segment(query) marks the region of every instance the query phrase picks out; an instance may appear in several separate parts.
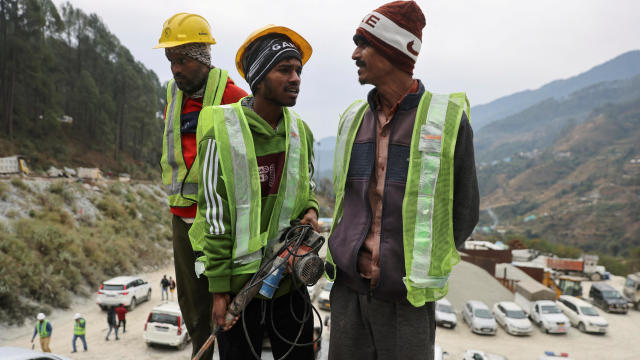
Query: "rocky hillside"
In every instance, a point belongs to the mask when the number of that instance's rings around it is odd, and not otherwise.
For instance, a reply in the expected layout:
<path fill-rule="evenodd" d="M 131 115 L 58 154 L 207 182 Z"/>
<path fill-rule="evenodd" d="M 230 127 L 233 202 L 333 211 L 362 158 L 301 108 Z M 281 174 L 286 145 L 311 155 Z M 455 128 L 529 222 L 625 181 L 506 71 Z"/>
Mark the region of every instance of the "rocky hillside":
<path fill-rule="evenodd" d="M 39 311 L 49 313 L 53 307 L 64 308 L 69 307 L 73 295 L 85 296 L 93 292 L 101 281 L 118 275 L 131 274 L 167 263 L 171 260 L 170 218 L 164 193 L 158 185 L 142 182 L 121 183 L 111 182 L 84 183 L 73 181 L 15 177 L 0 179 L 0 323 L 21 323 L 25 317 Z"/>
<path fill-rule="evenodd" d="M 505 160 L 479 166 L 478 173 L 482 197 L 481 205 L 484 210 L 492 210 L 493 219 L 487 211 L 483 213 L 480 225 L 485 230 L 492 225 L 499 230 L 510 230 L 535 236 L 540 236 L 561 243 L 576 246 L 584 250 L 628 257 L 633 248 L 640 248 L 640 239 L 637 235 L 640 230 L 640 171 L 640 97 L 623 104 L 602 106 L 591 112 L 586 121 L 567 129 L 548 148 L 538 151 L 526 151 L 515 154 Z"/>

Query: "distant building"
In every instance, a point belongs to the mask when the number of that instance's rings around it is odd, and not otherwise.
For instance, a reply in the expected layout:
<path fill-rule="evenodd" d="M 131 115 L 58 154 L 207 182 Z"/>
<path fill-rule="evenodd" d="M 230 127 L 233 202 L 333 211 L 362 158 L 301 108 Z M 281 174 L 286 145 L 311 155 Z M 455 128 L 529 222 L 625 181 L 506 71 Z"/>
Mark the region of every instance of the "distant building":
<path fill-rule="evenodd" d="M 476 250 L 507 250 L 508 246 L 501 242 L 492 243 L 487 241 L 469 240 L 464 242 L 465 249 Z"/>
<path fill-rule="evenodd" d="M 20 155 L 16 155 L 14 156 L 0 158 L 0 175 L 19 174 L 23 174 L 28 175 L 30 171 L 27 166 L 26 161 L 24 157 Z"/>

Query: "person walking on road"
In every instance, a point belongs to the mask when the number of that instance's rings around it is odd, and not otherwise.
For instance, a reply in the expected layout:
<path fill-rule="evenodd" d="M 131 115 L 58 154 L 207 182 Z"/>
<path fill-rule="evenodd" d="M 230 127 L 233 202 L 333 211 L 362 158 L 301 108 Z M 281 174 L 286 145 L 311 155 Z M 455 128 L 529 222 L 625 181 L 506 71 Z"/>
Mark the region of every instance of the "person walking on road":
<path fill-rule="evenodd" d="M 36 335 L 39 335 L 41 348 L 43 352 L 51 352 L 49 345 L 52 333 L 52 326 L 50 322 L 44 317 L 46 317 L 44 313 L 39 313 L 37 316 L 37 320 L 31 342 L 35 339 Z"/>
<path fill-rule="evenodd" d="M 109 328 L 109 329 L 105 338 L 107 342 L 112 331 L 113 329 L 115 333 L 115 340 L 119 340 L 118 333 L 118 329 L 116 319 L 116 314 L 115 310 L 113 306 L 110 306 L 107 312 L 107 321 Z"/>
<path fill-rule="evenodd" d="M 177 290 L 178 301 L 184 321 L 193 344 L 193 356 L 205 342 L 211 333 L 211 315 L 212 301 L 208 291 L 208 281 L 202 274 L 202 249 L 193 248 L 188 236 L 188 232 L 196 216 L 197 209 L 198 169 L 196 134 L 202 107 L 235 103 L 248 94 L 238 87 L 228 75 L 227 71 L 214 66 L 211 59 L 211 45 L 217 43 L 212 35 L 210 25 L 203 17 L 196 14 L 178 13 L 165 21 L 159 41 L 155 48 L 162 48 L 171 68 L 173 77 L 167 85 L 167 96 L 161 164 L 162 170 L 162 181 L 168 196 L 168 201 L 172 215 L 172 236 L 176 282 L 181 285 Z M 213 357 L 213 348 L 200 358 L 208 360 Z M 233 29 L 220 29 L 229 33 Z"/>
<path fill-rule="evenodd" d="M 170 286 L 170 283 L 165 274 L 163 278 L 161 281 L 161 289 L 162 287 L 161 294 L 161 300 L 166 301 L 164 300 L 168 300 L 169 294 L 168 295 L 168 290 Z"/>
<path fill-rule="evenodd" d="M 120 303 L 118 307 L 116 307 L 115 311 L 117 315 L 118 322 L 117 326 L 119 329 L 121 325 L 123 329 L 121 333 L 126 333 L 126 313 L 128 312 L 126 308 L 124 307 L 122 303 Z"/>
<path fill-rule="evenodd" d="M 175 280 L 171 277 L 169 278 L 170 284 L 170 289 L 171 301 L 175 300 L 174 299 L 174 293 L 176 288 L 176 284 Z"/>
<path fill-rule="evenodd" d="M 74 334 L 72 342 L 73 349 L 72 353 L 77 353 L 76 344 L 76 340 L 80 337 L 85 353 L 88 349 L 85 337 L 86 331 L 86 321 L 79 312 L 74 315 Z"/>
<path fill-rule="evenodd" d="M 336 196 L 333 227 L 328 240 L 327 275 L 335 280 L 331 293 L 331 333 L 328 358 L 332 360 L 351 359 L 434 359 L 435 315 L 434 302 L 447 294 L 449 276 L 453 266 L 461 260 L 457 250 L 472 232 L 479 218 L 479 195 L 475 167 L 472 129 L 468 118 L 470 105 L 465 93 L 437 94 L 429 92 L 421 81 L 413 78 L 413 71 L 422 43 L 422 31 L 427 22 L 416 1 L 395 1 L 383 5 L 363 18 L 353 36 L 355 47 L 351 57 L 356 63 L 359 84 L 374 85 L 366 100 L 355 101 L 341 116 L 338 132 L 333 177 Z"/>

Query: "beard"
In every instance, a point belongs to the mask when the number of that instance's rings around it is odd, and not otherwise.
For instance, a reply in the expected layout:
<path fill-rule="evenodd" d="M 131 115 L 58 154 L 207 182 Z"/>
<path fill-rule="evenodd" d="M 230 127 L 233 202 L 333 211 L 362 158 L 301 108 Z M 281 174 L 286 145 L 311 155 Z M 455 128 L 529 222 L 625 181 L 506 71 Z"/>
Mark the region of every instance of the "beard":
<path fill-rule="evenodd" d="M 296 104 L 297 98 L 289 100 L 285 100 L 279 99 L 277 95 L 278 93 L 275 88 L 275 87 L 267 77 L 263 81 L 262 97 L 271 102 L 279 106 L 291 107 Z"/>
<path fill-rule="evenodd" d="M 356 60 L 355 64 L 358 68 L 359 70 L 365 68 L 366 66 L 366 62 L 362 60 Z M 360 77 L 360 74 L 358 74 L 358 80 L 361 85 L 363 85 L 368 84 L 367 80 L 364 79 Z"/>

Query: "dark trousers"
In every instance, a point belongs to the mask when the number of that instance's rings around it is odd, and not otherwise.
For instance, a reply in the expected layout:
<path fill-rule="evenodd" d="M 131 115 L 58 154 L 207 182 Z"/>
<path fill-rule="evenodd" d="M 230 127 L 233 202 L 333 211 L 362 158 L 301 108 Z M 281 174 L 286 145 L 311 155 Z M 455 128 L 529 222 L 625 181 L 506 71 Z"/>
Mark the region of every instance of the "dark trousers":
<path fill-rule="evenodd" d="M 407 302 L 401 303 L 387 302 L 373 298 L 365 294 L 359 294 L 342 283 L 338 277 L 332 288 L 330 296 L 331 310 L 331 333 L 329 347 L 329 360 L 340 360 L 359 359 L 363 360 L 388 359 L 420 359 L 433 360 L 434 354 L 435 328 L 435 312 L 434 303 L 430 302 L 419 308 L 414 307 Z"/>
<path fill-rule="evenodd" d="M 123 329 L 123 333 L 127 332 L 126 331 L 126 319 L 123 319 L 118 321 L 118 329 L 121 325 Z"/>
<path fill-rule="evenodd" d="M 195 259 L 188 234 L 191 225 L 186 223 L 179 217 L 174 215 L 172 220 L 174 259 L 176 280 L 178 295 L 178 301 L 186 327 L 191 337 L 193 346 L 192 355 L 195 355 L 203 344 L 204 344 L 211 333 L 212 294 L 208 292 L 208 281 L 205 275 L 201 275 L 199 279 L 195 275 L 194 267 Z M 210 360 L 213 355 L 213 346 L 200 358 L 206 360 Z"/>
<path fill-rule="evenodd" d="M 87 345 L 85 337 L 85 335 L 78 335 L 74 334 L 72 342 L 73 353 L 77 351 L 76 346 L 76 341 L 78 338 L 82 340 L 81 341 L 83 345 L 84 351 L 87 351 Z"/>
<path fill-rule="evenodd" d="M 302 333 L 296 343 L 304 344 L 313 342 L 313 313 L 311 309 L 306 309 L 310 312 L 308 320 L 302 324 L 296 321 L 291 311 L 292 308 L 296 316 L 301 322 L 305 308 L 306 288 L 301 287 L 302 294 L 294 290 L 288 294 L 272 300 L 253 299 L 245 309 L 244 318 L 248 334 L 254 349 L 261 356 L 263 336 L 268 333 L 274 359 L 278 359 L 288 352 L 291 346 L 277 336 L 272 325 L 271 316 L 273 316 L 273 324 L 280 335 L 290 342 L 294 342 L 302 325 Z M 217 336 L 221 360 L 251 360 L 255 359 L 251 352 L 245 334 L 241 317 L 231 329 Z M 295 347 L 285 359 L 314 359 L 313 345 Z"/>

